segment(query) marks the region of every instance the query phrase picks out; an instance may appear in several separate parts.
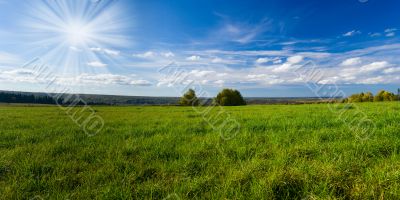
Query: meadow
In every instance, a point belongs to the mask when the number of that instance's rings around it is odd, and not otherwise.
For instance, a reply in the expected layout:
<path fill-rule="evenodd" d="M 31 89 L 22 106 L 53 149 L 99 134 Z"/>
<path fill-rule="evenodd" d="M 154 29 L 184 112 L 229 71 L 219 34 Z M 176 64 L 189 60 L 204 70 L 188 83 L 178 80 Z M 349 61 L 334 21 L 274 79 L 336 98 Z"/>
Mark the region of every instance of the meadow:
<path fill-rule="evenodd" d="M 104 119 L 105 125 L 99 134 L 89 137 L 60 108 L 53 106 L 0 105 L 0 199 L 400 199 L 400 106 L 398 102 L 386 103 L 360 103 L 347 108 L 346 116 L 361 109 L 376 125 L 376 130 L 363 140 L 334 112 L 328 109 L 327 104 L 246 106 L 240 107 L 224 107 L 225 111 L 240 123 L 241 129 L 235 137 L 229 140 L 222 139 L 220 133 L 208 125 L 201 116 L 188 107 L 176 107 L 94 106 L 95 112 Z"/>

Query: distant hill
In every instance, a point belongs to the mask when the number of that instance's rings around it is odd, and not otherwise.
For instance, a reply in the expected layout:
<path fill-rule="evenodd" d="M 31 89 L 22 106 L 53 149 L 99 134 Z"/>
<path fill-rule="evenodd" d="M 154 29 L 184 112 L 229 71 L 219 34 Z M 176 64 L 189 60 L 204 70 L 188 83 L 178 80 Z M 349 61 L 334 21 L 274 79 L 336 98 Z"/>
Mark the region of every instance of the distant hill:
<path fill-rule="evenodd" d="M 136 96 L 103 95 L 91 94 L 76 94 L 86 103 L 90 105 L 178 105 L 179 97 L 158 97 Z M 55 104 L 55 101 L 48 98 L 52 96 L 56 94 L 49 95 L 46 93 L 34 93 L 30 92 L 8 91 L 4 91 L 0 90 L 0 103 L 21 103 L 44 104 Z M 283 97 L 278 98 L 256 97 L 245 97 L 247 104 L 295 104 L 320 103 L 325 103 L 329 100 L 328 98 L 306 97 Z M 68 94 L 64 94 L 61 98 L 67 99 Z M 211 99 L 203 98 L 199 98 L 202 100 L 210 100 L 207 102 L 211 102 Z"/>

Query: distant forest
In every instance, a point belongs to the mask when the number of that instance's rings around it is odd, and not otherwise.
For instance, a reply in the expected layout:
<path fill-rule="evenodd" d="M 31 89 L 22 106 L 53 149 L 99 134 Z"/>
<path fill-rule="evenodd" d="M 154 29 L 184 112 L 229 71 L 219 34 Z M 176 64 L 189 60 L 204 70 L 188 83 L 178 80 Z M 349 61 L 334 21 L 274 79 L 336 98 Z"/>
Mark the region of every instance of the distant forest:
<path fill-rule="evenodd" d="M 179 105 L 180 97 L 156 97 L 134 96 L 101 95 L 79 94 L 79 98 L 81 98 L 86 104 L 91 105 Z M 55 100 L 49 94 L 43 93 L 18 92 L 14 91 L 0 91 L 0 103 L 13 103 L 36 104 L 56 104 Z M 259 105 L 262 104 L 299 104 L 322 103 L 330 102 L 332 99 L 327 98 L 307 97 L 298 97 L 276 98 L 252 97 L 245 98 L 247 104 Z M 199 101 L 205 101 L 212 102 L 212 100 L 208 98 L 201 98 L 200 96 Z M 68 99 L 67 94 L 66 94 L 60 98 Z M 63 102 L 64 105 L 68 105 L 68 102 Z M 82 105 L 83 101 L 79 104 Z M 339 96 L 337 99 L 341 99 Z"/>
<path fill-rule="evenodd" d="M 0 95 L 0 102 L 5 103 L 20 103 L 39 104 L 56 104 L 56 102 L 52 97 L 48 96 L 36 96 L 32 94 L 12 93 L 1 92 Z"/>
<path fill-rule="evenodd" d="M 90 105 L 177 105 L 179 98 L 171 97 L 134 97 L 124 96 L 102 95 L 75 94 L 79 97 L 80 102 L 76 105 L 83 105 L 85 104 Z M 36 104 L 48 104 L 53 105 L 57 104 L 56 100 L 51 95 L 44 93 L 15 92 L 13 91 L 0 91 L 0 103 L 13 103 Z M 58 103 L 64 105 L 69 105 L 70 103 L 63 100 L 65 99 L 69 99 L 68 96 L 70 94 L 64 94 L 58 99 Z"/>

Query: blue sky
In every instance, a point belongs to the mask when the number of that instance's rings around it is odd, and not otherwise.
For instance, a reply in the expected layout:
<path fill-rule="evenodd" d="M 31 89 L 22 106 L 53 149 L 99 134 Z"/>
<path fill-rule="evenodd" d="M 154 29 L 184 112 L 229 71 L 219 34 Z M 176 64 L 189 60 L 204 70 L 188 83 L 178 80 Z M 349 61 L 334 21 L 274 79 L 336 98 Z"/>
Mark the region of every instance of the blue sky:
<path fill-rule="evenodd" d="M 306 86 L 312 82 L 325 85 L 338 86 L 347 95 L 355 92 L 385 89 L 395 92 L 400 85 L 400 44 L 398 35 L 400 30 L 400 2 L 395 0 L 303 0 L 231 1 L 213 0 L 196 1 L 180 0 L 171 1 L 155 0 L 138 1 L 128 0 L 62 0 L 13 1 L 0 0 L 0 90 L 46 91 L 46 81 L 35 77 L 35 71 L 22 65 L 36 58 L 40 58 L 41 63 L 46 65 L 55 79 L 54 84 L 77 93 L 110 94 L 144 96 L 180 96 L 183 89 L 196 85 L 212 97 L 222 88 L 237 88 L 246 96 L 276 97 L 289 96 L 321 96 Z M 309 63 L 322 75 L 317 79 L 303 79 L 296 71 Z M 172 74 L 165 74 L 167 65 L 181 70 L 182 77 L 178 78 Z"/>

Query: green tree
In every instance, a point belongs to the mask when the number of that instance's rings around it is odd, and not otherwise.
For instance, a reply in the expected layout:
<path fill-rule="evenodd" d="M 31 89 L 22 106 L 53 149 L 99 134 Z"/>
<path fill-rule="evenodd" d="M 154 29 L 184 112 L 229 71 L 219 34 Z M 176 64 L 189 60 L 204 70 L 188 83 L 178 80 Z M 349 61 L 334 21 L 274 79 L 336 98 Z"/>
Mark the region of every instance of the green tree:
<path fill-rule="evenodd" d="M 235 106 L 246 105 L 246 103 L 240 92 L 238 90 L 228 89 L 223 89 L 217 96 L 214 100 L 215 102 L 216 103 L 222 106 Z"/>
<path fill-rule="evenodd" d="M 193 89 L 189 89 L 181 98 L 179 102 L 180 105 L 185 106 L 198 106 L 199 104 L 199 100 L 196 95 L 195 91 Z"/>

